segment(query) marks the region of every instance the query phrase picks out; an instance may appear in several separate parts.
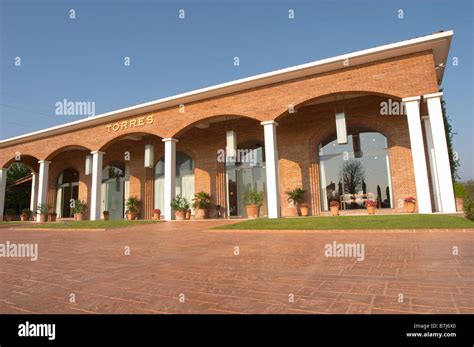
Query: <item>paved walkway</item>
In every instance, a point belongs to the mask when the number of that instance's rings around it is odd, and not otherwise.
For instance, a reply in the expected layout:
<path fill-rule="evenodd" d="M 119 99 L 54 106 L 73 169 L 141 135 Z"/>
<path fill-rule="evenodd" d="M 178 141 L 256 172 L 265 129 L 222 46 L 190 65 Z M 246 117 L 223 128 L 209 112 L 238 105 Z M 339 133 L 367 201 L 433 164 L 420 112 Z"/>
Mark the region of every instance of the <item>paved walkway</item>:
<path fill-rule="evenodd" d="M 207 229 L 221 222 L 171 222 L 105 231 L 22 231 L 5 228 L 0 229 L 0 242 L 38 243 L 39 259 L 33 262 L 24 258 L 0 258 L 0 313 L 291 313 L 474 313 L 474 231 L 426 232 L 361 232 L 215 231 Z M 364 245 L 364 261 L 351 257 L 325 257 L 325 246 L 337 244 Z M 457 247 L 459 254 L 453 256 L 453 247 Z"/>

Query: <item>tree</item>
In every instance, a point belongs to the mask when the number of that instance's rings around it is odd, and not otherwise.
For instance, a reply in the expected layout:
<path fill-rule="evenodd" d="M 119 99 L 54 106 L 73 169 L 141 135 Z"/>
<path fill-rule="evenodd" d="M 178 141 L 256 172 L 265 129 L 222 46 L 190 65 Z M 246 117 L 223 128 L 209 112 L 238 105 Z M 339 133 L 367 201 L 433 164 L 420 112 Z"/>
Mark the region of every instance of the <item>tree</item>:
<path fill-rule="evenodd" d="M 31 187 L 20 186 L 22 187 L 7 187 L 5 195 L 5 209 L 14 208 L 17 212 L 19 214 L 23 208 L 29 207 Z M 7 172 L 7 185 L 20 179 L 27 176 L 31 175 L 31 171 L 28 167 L 21 163 L 13 163 L 9 168 Z"/>
<path fill-rule="evenodd" d="M 363 167 L 360 161 L 356 160 L 349 160 L 344 163 L 341 170 L 339 175 L 339 179 L 343 182 L 344 190 L 345 193 L 355 194 L 356 192 L 361 190 L 360 188 L 365 178 L 365 172 Z"/>
<path fill-rule="evenodd" d="M 447 114 L 446 109 L 446 104 L 444 100 L 445 99 L 441 99 L 441 103 L 444 125 L 446 134 L 446 138 L 450 163 L 451 170 L 453 183 L 457 181 L 460 178 L 458 174 L 458 169 L 460 165 L 459 159 L 454 157 L 454 151 L 452 143 L 454 136 L 458 134 L 454 132 L 451 124 L 451 120 Z"/>

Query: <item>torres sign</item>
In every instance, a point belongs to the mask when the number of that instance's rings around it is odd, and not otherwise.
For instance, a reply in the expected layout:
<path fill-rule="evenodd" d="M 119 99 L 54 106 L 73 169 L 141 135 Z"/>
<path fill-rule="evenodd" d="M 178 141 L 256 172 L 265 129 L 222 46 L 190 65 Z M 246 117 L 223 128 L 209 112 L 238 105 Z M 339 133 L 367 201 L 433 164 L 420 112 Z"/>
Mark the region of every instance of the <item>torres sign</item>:
<path fill-rule="evenodd" d="M 153 115 L 147 115 L 149 116 L 144 116 L 135 118 L 106 125 L 107 131 L 108 132 L 115 132 L 117 131 L 126 129 L 139 127 L 151 124 L 153 124 L 154 120 L 154 119 Z"/>

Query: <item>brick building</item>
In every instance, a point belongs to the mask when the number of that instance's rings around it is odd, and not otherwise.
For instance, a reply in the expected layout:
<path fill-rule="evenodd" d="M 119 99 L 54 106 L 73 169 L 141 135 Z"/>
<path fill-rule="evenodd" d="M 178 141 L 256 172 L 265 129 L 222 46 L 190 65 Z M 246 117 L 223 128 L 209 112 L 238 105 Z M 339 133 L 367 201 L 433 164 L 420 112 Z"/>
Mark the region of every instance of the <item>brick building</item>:
<path fill-rule="evenodd" d="M 453 33 L 448 31 L 296 66 L 182 94 L 111 112 L 0 141 L 0 211 L 2 215 L 7 169 L 16 160 L 28 165 L 34 171 L 31 207 L 47 203 L 61 217 L 70 217 L 69 200 L 78 198 L 87 202 L 89 219 L 100 219 L 104 210 L 109 211 L 111 218 L 124 218 L 124 200 L 134 195 L 141 201 L 140 218 L 151 218 L 153 208 L 161 208 L 166 219 L 174 218 L 169 203 L 178 193 L 190 200 L 198 190 L 210 193 L 214 204 L 220 205 L 227 216 L 246 217 L 243 196 L 251 188 L 265 193 L 262 213 L 271 218 L 294 215 L 295 211 L 285 192 L 300 187 L 306 190 L 306 199 L 312 215 L 326 214 L 331 200 L 340 201 L 342 211 L 357 212 L 368 198 L 375 200 L 381 212 L 397 212 L 403 209 L 403 199 L 412 196 L 416 198 L 419 213 L 456 212 L 439 90 Z"/>

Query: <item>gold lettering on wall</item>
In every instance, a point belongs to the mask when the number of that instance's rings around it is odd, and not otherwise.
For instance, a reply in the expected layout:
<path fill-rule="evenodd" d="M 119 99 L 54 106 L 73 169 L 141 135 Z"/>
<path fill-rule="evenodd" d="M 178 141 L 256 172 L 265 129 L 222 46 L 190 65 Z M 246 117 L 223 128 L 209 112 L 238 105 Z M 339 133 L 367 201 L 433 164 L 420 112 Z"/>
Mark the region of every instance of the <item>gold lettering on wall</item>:
<path fill-rule="evenodd" d="M 137 127 L 141 127 L 147 125 L 153 124 L 154 122 L 154 117 L 153 115 L 149 115 L 147 116 L 143 116 L 123 121 L 113 123 L 106 125 L 107 132 L 115 132 L 121 130 L 129 129 Z"/>

